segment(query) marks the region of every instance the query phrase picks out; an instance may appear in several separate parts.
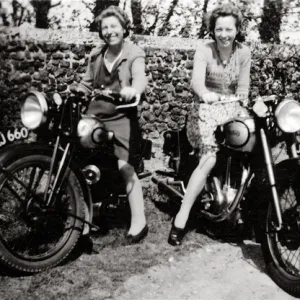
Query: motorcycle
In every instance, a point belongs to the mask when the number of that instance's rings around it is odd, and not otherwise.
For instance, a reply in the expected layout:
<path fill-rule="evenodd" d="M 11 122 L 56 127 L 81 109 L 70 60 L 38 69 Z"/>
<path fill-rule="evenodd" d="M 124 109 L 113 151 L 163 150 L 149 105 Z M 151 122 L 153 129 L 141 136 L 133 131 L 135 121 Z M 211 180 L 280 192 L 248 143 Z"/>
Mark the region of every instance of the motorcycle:
<path fill-rule="evenodd" d="M 82 235 L 87 235 L 93 230 L 101 230 L 101 226 L 109 221 L 116 220 L 122 216 L 129 216 L 129 207 L 125 187 L 118 171 L 117 160 L 110 149 L 115 141 L 114 132 L 107 130 L 101 120 L 95 116 L 86 114 L 90 101 L 96 101 L 100 98 L 117 104 L 115 110 L 136 109 L 140 99 L 136 96 L 133 103 L 122 103 L 120 94 L 100 89 L 95 91 L 88 97 L 78 92 L 54 93 L 49 97 L 40 92 L 32 90 L 28 94 L 21 107 L 21 121 L 25 127 L 1 135 L 7 143 L 7 136 L 12 142 L 15 138 L 28 137 L 28 130 L 32 131 L 36 136 L 33 141 L 7 145 L 2 141 L 0 152 L 0 263 L 11 270 L 32 273 L 44 271 L 57 265 L 68 257 Z M 143 139 L 140 150 L 140 165 L 138 175 L 141 179 L 152 174 L 143 170 L 143 159 L 151 159 L 151 141 Z"/>
<path fill-rule="evenodd" d="M 298 256 L 300 248 L 300 161 L 299 156 L 300 104 L 292 99 L 280 99 L 273 95 L 256 98 L 252 107 L 247 108 L 248 113 L 241 112 L 238 116 L 218 126 L 215 132 L 215 136 L 220 148 L 217 154 L 217 161 L 207 180 L 205 187 L 198 197 L 194 206 L 198 222 L 202 219 L 214 224 L 219 223 L 221 227 L 226 224 L 231 224 L 236 228 L 250 228 L 257 242 L 261 244 L 262 253 L 270 276 L 276 284 L 289 294 L 300 297 L 300 261 Z M 181 131 L 168 131 L 164 133 L 164 139 L 163 152 L 169 156 L 169 166 L 173 171 L 157 170 L 152 180 L 162 190 L 172 195 L 174 200 L 182 201 L 189 178 L 197 163 L 192 147 L 188 144 L 185 132 Z M 280 141 L 285 143 L 288 155 L 283 160 L 276 164 L 271 149 Z M 232 96 L 221 96 L 221 100 L 214 105 L 242 100 Z"/>

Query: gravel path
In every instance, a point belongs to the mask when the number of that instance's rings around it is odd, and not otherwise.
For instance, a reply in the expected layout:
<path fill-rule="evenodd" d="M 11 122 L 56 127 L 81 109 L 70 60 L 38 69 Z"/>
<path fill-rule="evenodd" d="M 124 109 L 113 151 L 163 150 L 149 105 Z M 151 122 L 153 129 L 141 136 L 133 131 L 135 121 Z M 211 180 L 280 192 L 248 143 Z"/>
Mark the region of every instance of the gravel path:
<path fill-rule="evenodd" d="M 177 260 L 175 257 L 170 257 L 167 264 L 153 267 L 147 270 L 145 274 L 129 278 L 115 293 L 113 298 L 118 300 L 149 299 L 174 299 L 223 300 L 227 299 L 234 300 L 284 300 L 297 299 L 283 292 L 268 276 L 264 271 L 264 263 L 261 254 L 260 246 L 256 244 L 250 243 L 240 246 L 231 245 L 226 243 L 222 244 L 208 245 L 192 253 Z"/>

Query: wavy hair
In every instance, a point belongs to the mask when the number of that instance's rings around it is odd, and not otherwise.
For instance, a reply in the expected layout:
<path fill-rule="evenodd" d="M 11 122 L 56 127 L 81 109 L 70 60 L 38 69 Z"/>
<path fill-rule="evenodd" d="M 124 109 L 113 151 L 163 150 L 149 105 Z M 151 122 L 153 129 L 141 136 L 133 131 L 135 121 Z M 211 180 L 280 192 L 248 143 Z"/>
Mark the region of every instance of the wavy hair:
<path fill-rule="evenodd" d="M 125 30 L 124 37 L 125 38 L 129 35 L 130 25 L 130 21 L 126 13 L 117 6 L 112 5 L 105 9 L 95 18 L 95 22 L 97 26 L 100 38 L 103 39 L 102 32 L 102 23 L 103 19 L 109 17 L 113 16 L 117 18 L 119 21 L 124 30 Z"/>
<path fill-rule="evenodd" d="M 214 31 L 217 19 L 220 17 L 224 17 L 231 16 L 236 19 L 236 27 L 238 34 L 237 32 L 236 40 L 241 42 L 245 40 L 245 38 L 241 31 L 241 29 L 243 21 L 243 17 L 241 12 L 238 7 L 230 3 L 218 6 L 209 14 L 207 22 L 207 27 L 210 33 L 210 36 L 215 40 Z"/>

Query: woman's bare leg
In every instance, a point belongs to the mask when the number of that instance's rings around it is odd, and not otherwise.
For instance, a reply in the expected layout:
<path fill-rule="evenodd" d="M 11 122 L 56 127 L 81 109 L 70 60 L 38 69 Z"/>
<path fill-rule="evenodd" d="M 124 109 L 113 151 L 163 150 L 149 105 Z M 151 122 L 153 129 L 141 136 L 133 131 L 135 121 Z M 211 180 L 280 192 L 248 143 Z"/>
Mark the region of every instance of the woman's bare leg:
<path fill-rule="evenodd" d="M 135 235 L 139 233 L 143 229 L 146 224 L 146 221 L 144 209 L 144 203 L 142 187 L 140 181 L 135 172 L 133 167 L 125 161 L 118 160 L 118 166 L 125 183 L 126 187 L 126 192 L 128 196 L 129 203 L 131 212 L 131 225 L 128 234 Z"/>
<path fill-rule="evenodd" d="M 207 177 L 214 166 L 215 166 L 216 160 L 215 154 L 208 153 L 210 154 L 203 155 L 200 160 L 198 165 L 192 174 L 187 187 L 180 209 L 175 218 L 174 223 L 175 227 L 183 229 L 186 225 L 189 215 L 191 209 L 197 197 L 202 190 L 205 184 Z"/>

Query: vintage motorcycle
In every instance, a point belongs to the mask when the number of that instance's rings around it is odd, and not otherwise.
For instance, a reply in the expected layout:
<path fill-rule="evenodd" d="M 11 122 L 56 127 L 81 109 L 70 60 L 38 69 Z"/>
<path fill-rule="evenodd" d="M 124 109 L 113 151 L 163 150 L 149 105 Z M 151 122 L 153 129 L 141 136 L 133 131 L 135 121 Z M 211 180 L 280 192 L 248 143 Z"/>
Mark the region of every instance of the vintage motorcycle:
<path fill-rule="evenodd" d="M 117 103 L 116 110 L 135 109 L 140 100 L 137 96 L 134 103 L 125 104 L 121 102 L 120 94 L 104 90 L 95 90 L 89 99 L 78 92 L 54 93 L 49 97 L 39 91 L 30 91 L 23 103 L 21 109 L 21 120 L 25 127 L 1 135 L 7 140 L 8 134 L 12 141 L 16 132 L 16 138 L 27 137 L 28 129 L 33 131 L 36 135 L 34 142 L 24 142 L 4 146 L 0 152 L 0 262 L 11 270 L 32 273 L 46 270 L 58 264 L 68 256 L 76 245 L 81 235 L 87 234 L 93 229 L 97 230 L 107 221 L 121 217 L 130 212 L 124 185 L 117 168 L 117 160 L 111 152 L 111 147 L 114 142 L 114 133 L 106 129 L 102 121 L 95 116 L 85 114 L 90 101 L 96 101 L 100 98 Z M 151 156 L 151 142 L 144 139 L 141 145 L 141 164 L 139 178 L 151 175 L 151 173 L 143 171 L 142 157 L 149 160 Z"/>
<path fill-rule="evenodd" d="M 251 228 L 255 235 L 256 241 L 260 243 L 268 272 L 273 280 L 285 291 L 300 298 L 300 261 L 299 257 L 300 245 L 300 162 L 299 155 L 300 105 L 297 101 L 290 99 L 279 99 L 272 95 L 257 98 L 254 105 L 248 109 L 249 113 L 243 113 L 219 126 L 216 130 L 215 135 L 217 141 L 220 146 L 220 150 L 217 155 L 217 162 L 208 179 L 205 187 L 197 199 L 194 208 L 195 212 L 199 216 L 196 220 L 206 219 L 210 222 L 221 222 L 231 224 L 236 227 Z M 184 131 L 166 131 L 164 135 L 164 141 L 163 152 L 170 156 L 169 165 L 174 171 L 168 171 L 157 170 L 152 179 L 161 189 L 175 197 L 169 198 L 182 200 L 188 180 L 197 163 L 193 150 L 188 143 Z M 272 153 L 272 147 L 280 141 L 286 145 L 288 156 L 276 165 Z M 223 96 L 217 104 L 241 100 L 233 96 Z"/>

